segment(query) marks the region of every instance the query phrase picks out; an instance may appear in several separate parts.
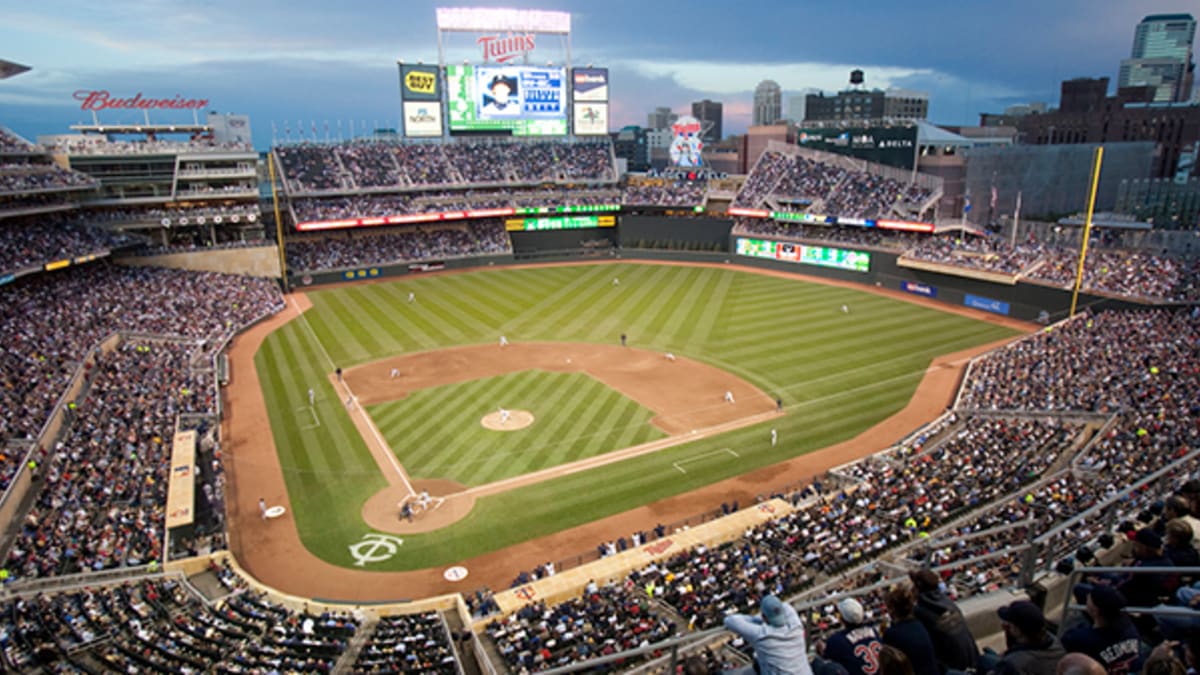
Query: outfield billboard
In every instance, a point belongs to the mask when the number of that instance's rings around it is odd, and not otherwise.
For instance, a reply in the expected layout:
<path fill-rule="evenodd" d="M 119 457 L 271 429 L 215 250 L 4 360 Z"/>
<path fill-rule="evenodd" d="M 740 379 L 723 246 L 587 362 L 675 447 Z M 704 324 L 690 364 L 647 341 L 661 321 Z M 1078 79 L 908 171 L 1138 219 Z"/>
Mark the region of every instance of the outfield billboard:
<path fill-rule="evenodd" d="M 559 67 L 450 65 L 446 69 L 448 121 L 451 133 L 489 133 L 520 136 L 550 136 L 567 134 L 566 69 Z"/>
<path fill-rule="evenodd" d="M 573 107 L 573 127 L 575 135 L 607 135 L 609 127 L 607 102 L 574 102 Z"/>
<path fill-rule="evenodd" d="M 441 137 L 443 130 L 441 109 L 439 103 L 422 101 L 404 101 L 403 105 L 404 123 L 404 133 L 406 137 Z"/>
<path fill-rule="evenodd" d="M 913 168 L 917 142 L 917 126 L 900 127 L 817 128 L 801 128 L 797 136 L 797 142 L 800 146 L 842 155 L 899 168 L 909 169 Z"/>
<path fill-rule="evenodd" d="M 439 70 L 435 65 L 418 65 L 400 64 L 400 78 L 402 101 L 426 101 L 439 102 L 441 98 Z"/>
<path fill-rule="evenodd" d="M 739 255 L 820 266 L 866 273 L 870 268 L 870 254 L 866 252 L 830 247 L 803 245 L 797 243 L 737 237 L 735 251 Z"/>
<path fill-rule="evenodd" d="M 572 72 L 573 100 L 577 102 L 589 101 L 594 102 L 609 101 L 609 81 L 608 68 L 574 68 Z"/>

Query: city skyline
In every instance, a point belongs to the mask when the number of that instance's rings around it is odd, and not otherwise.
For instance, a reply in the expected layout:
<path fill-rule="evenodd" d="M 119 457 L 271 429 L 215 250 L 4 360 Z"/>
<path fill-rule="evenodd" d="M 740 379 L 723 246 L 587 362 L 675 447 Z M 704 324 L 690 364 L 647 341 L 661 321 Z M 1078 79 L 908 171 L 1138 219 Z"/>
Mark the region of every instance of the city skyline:
<path fill-rule="evenodd" d="M 724 103 L 725 135 L 742 133 L 750 124 L 754 86 L 766 78 L 780 83 L 785 97 L 810 87 L 833 92 L 845 87 L 851 69 L 862 68 L 868 89 L 896 87 L 929 92 L 931 121 L 952 124 L 975 124 L 980 113 L 1032 101 L 1056 102 L 1060 80 L 1078 77 L 1116 76 L 1140 20 L 1148 14 L 1189 11 L 1185 2 L 1020 3 L 999 7 L 966 7 L 946 1 L 928 2 L 916 9 L 870 2 L 867 11 L 878 20 L 863 23 L 863 8 L 822 7 L 818 10 L 771 3 L 753 5 L 732 13 L 718 2 L 695 2 L 696 16 L 721 16 L 721 39 L 704 48 L 670 28 L 674 15 L 669 9 L 617 2 L 599 11 L 588 3 L 567 1 L 539 7 L 573 12 L 572 65 L 593 64 L 611 69 L 611 129 L 645 124 L 646 114 L 659 104 L 687 114 L 693 101 L 708 99 Z M 438 54 L 433 8 L 444 3 L 412 2 L 400 7 L 364 1 L 333 12 L 325 2 L 259 3 L 249 6 L 218 0 L 201 9 L 170 0 L 125 0 L 100 7 L 71 0 L 51 11 L 31 6 L 9 12 L 0 32 L 4 58 L 32 66 L 33 71 L 0 83 L 0 122 L 25 136 L 68 132 L 68 124 L 91 121 L 71 96 L 77 90 L 108 89 L 118 96 L 209 98 L 212 110 L 250 114 L 258 146 L 270 142 L 273 124 L 282 138 L 284 125 L 338 135 L 337 126 L 394 125 L 399 111 L 395 60 L 435 62 Z M 808 24 L 815 27 L 799 42 L 794 33 Z M 1021 34 L 1022 49 L 1012 49 L 1011 34 Z"/>

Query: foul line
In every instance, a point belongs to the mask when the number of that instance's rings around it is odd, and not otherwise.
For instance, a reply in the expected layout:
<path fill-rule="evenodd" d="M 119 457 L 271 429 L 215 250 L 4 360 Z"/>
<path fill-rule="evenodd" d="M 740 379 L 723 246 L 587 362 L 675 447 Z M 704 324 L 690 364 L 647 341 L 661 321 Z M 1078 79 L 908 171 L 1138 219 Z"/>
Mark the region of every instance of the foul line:
<path fill-rule="evenodd" d="M 411 496 L 417 494 L 403 468 L 398 462 L 390 447 L 361 405 L 357 405 L 357 399 L 347 382 L 343 380 L 339 383 L 345 388 L 352 404 L 347 414 L 353 416 L 355 409 L 361 411 L 362 418 L 404 485 Z M 296 311 L 311 335 L 322 351 L 331 369 L 337 370 L 336 364 L 308 321 L 306 316 L 295 301 L 296 297 L 292 296 L 291 300 Z"/>
<path fill-rule="evenodd" d="M 739 457 L 741 456 L 730 448 L 723 448 L 721 449 L 707 452 L 685 459 L 674 462 L 672 464 L 677 470 L 686 475 L 687 471 L 680 466 L 682 464 L 699 460 L 707 457 L 725 452 L 735 457 Z"/>
<path fill-rule="evenodd" d="M 300 430 L 309 430 L 317 428 L 321 426 L 321 424 L 314 408 L 307 406 L 300 406 L 295 409 L 295 412 L 308 411 L 311 415 L 314 423 L 310 425 L 299 426 Z"/>

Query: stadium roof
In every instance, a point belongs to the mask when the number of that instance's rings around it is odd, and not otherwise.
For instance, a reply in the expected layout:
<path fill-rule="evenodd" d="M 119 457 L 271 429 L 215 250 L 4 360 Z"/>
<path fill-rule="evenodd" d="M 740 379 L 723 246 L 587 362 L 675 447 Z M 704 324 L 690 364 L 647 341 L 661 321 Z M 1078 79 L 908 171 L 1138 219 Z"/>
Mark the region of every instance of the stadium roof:
<path fill-rule="evenodd" d="M 0 59 L 0 80 L 6 79 L 28 71 L 32 68 L 27 66 L 3 59 Z"/>
<path fill-rule="evenodd" d="M 917 140 L 918 146 L 940 146 L 975 147 L 985 145 L 1008 144 L 1012 141 L 1006 137 L 982 138 L 973 138 L 954 133 L 923 120 L 917 120 L 916 124 L 918 131 Z"/>

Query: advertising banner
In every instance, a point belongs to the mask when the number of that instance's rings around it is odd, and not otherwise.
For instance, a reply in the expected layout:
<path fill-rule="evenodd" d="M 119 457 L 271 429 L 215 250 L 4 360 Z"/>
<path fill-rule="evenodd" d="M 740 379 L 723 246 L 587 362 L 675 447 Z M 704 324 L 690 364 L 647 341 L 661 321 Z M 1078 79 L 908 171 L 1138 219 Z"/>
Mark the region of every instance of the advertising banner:
<path fill-rule="evenodd" d="M 573 125 L 575 135 L 607 135 L 609 130 L 608 115 L 608 102 L 594 103 L 583 103 L 575 102 L 574 106 Z"/>
<path fill-rule="evenodd" d="M 402 100 L 407 101 L 440 101 L 441 97 L 440 84 L 440 77 L 437 66 L 431 65 L 418 65 L 400 64 L 400 73 Z"/>
<path fill-rule="evenodd" d="M 573 100 L 579 102 L 588 101 L 605 101 L 609 100 L 608 75 L 608 69 L 602 68 L 576 68 L 572 70 Z"/>
<path fill-rule="evenodd" d="M 965 294 L 964 300 L 964 304 L 969 307 L 986 311 L 997 314 L 1008 315 L 1010 310 L 1009 303 L 981 296 L 977 296 L 972 294 Z"/>
<path fill-rule="evenodd" d="M 443 129 L 440 106 L 437 102 L 405 101 L 403 105 L 404 121 L 404 134 L 408 137 L 438 137 L 442 135 Z"/>
<path fill-rule="evenodd" d="M 938 292 L 937 288 L 929 285 L 908 281 L 902 281 L 901 286 L 902 290 L 914 294 L 932 298 L 937 297 Z"/>

